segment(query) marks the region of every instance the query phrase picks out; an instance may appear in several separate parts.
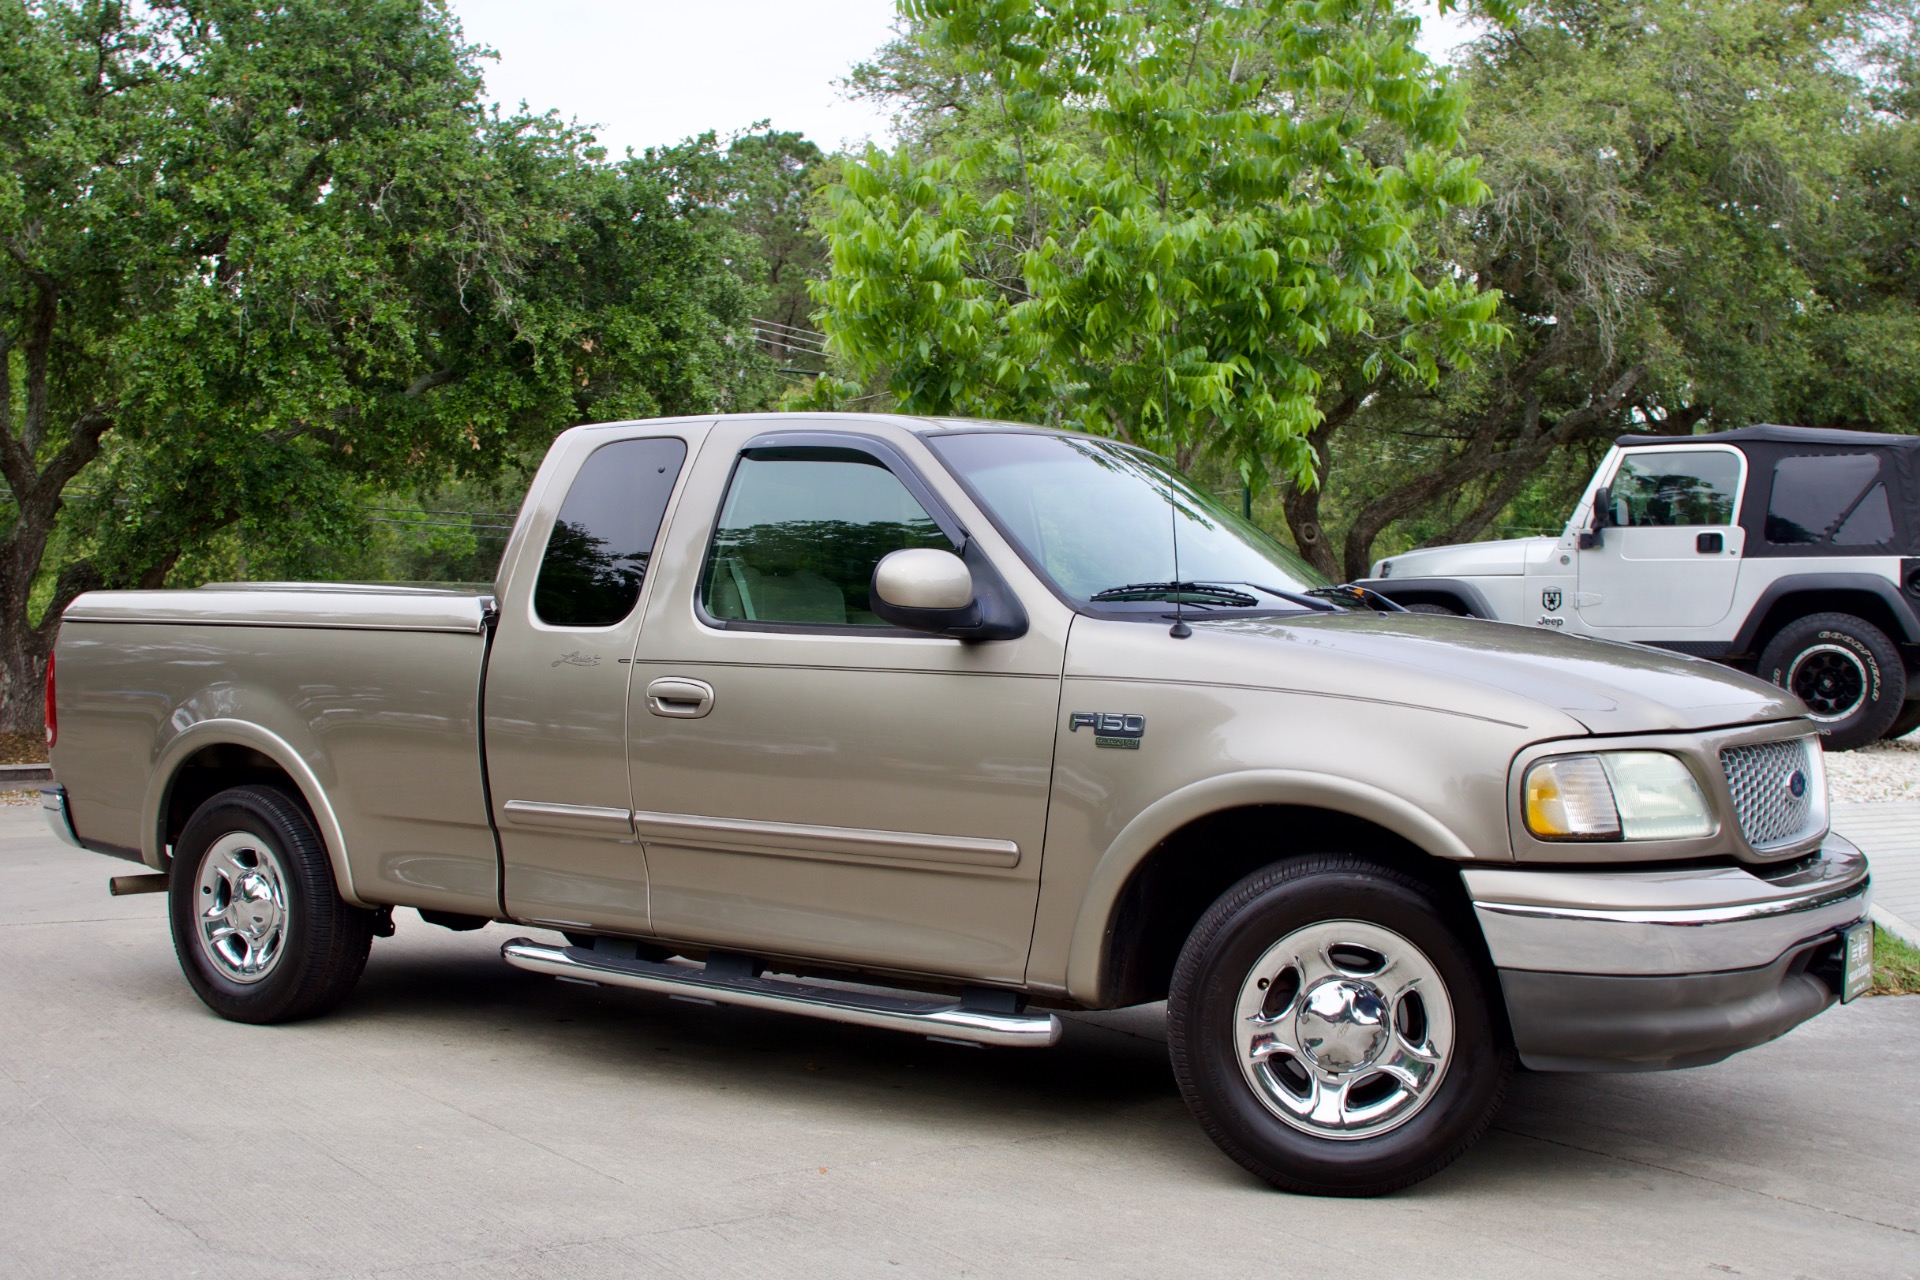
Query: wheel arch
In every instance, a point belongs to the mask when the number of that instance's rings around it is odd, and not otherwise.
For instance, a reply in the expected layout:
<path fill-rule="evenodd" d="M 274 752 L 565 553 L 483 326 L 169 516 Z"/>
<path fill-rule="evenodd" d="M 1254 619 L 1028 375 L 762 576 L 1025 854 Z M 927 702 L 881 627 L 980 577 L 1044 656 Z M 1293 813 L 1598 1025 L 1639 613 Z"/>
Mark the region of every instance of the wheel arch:
<path fill-rule="evenodd" d="M 1758 655 L 1775 634 L 1797 618 L 1823 612 L 1847 613 L 1861 618 L 1884 631 L 1897 644 L 1920 644 L 1920 619 L 1893 583 L 1872 574 L 1801 574 L 1784 577 L 1770 584 L 1755 603 L 1734 642 L 1734 653 Z"/>
<path fill-rule="evenodd" d="M 1134 818 L 1106 850 L 1089 880 L 1070 942 L 1066 979 L 1069 995 L 1088 1007 L 1110 1007 L 1161 998 L 1186 933 L 1221 892 L 1248 874 L 1287 856 L 1357 843 L 1397 864 L 1428 871 L 1448 893 L 1462 892 L 1449 863 L 1485 862 L 1435 817 L 1395 794 L 1351 779 L 1303 771 L 1271 770 L 1238 773 L 1204 780 L 1160 799 Z M 1220 853 L 1220 845 L 1247 852 Z"/>
<path fill-rule="evenodd" d="M 307 761 L 285 739 L 258 724 L 234 719 L 212 719 L 197 722 L 168 741 L 155 764 L 142 808 L 142 860 L 159 871 L 167 868 L 167 849 L 196 808 L 217 791 L 251 782 L 278 782 L 289 786 L 302 800 L 325 847 L 340 897 L 355 907 L 372 907 L 355 893 L 342 827 L 322 785 Z"/>

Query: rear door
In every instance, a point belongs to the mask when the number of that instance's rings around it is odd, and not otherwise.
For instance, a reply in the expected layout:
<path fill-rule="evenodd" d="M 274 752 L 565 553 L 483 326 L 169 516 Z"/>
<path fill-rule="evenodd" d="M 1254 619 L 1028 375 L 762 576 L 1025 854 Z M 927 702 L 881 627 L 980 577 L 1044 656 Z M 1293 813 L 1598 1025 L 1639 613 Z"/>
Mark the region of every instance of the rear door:
<path fill-rule="evenodd" d="M 491 797 L 505 864 L 505 909 L 514 918 L 561 927 L 598 927 L 635 933 L 650 931 L 644 854 L 633 830 L 625 750 L 627 685 L 654 545 L 689 455 L 690 439 L 666 428 L 645 438 L 598 439 L 590 432 L 566 440 L 562 455 L 548 465 L 565 483 L 536 486 L 530 527 L 550 529 L 543 544 L 519 548 L 509 574 L 486 684 L 486 745 Z"/>
<path fill-rule="evenodd" d="M 767 423 L 723 423 L 708 441 L 675 521 L 635 657 L 628 716 L 636 828 L 646 846 L 655 930 L 668 939 L 1005 982 L 1023 979 L 1036 902 L 1067 621 L 1055 600 L 1027 600 L 1030 630 L 1019 639 L 971 644 L 892 628 L 873 617 L 867 592 L 875 562 L 898 547 L 955 545 L 962 497 L 906 431 L 889 438 L 803 430 L 767 432 Z M 1011 553 L 985 536 L 996 563 Z"/>
<path fill-rule="evenodd" d="M 1745 536 L 1737 522 L 1746 466 L 1742 453 L 1728 446 L 1660 447 L 1623 450 L 1608 484 L 1614 523 L 1605 529 L 1599 545 L 1579 550 L 1576 606 L 1585 629 L 1626 639 L 1685 638 L 1688 632 L 1706 630 L 1725 619 L 1731 609 Z"/>

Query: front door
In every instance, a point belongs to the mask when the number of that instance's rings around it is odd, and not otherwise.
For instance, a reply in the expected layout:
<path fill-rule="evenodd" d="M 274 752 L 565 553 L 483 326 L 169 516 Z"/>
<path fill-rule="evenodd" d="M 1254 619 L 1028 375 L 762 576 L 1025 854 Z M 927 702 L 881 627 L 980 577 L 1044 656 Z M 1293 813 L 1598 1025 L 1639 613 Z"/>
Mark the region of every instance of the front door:
<path fill-rule="evenodd" d="M 1624 450 L 1608 488 L 1613 518 L 1596 546 L 1579 550 L 1576 606 L 1585 629 L 1623 639 L 1678 639 L 1721 622 L 1731 609 L 1745 537 L 1737 522 L 1745 463 L 1742 454 L 1727 447 L 1691 448 L 1663 446 Z"/>
<path fill-rule="evenodd" d="M 913 442 L 785 432 L 749 439 L 756 424 L 724 424 L 708 442 L 680 509 L 634 663 L 628 721 L 636 829 L 647 851 L 654 928 L 665 939 L 1010 983 L 1024 978 L 1040 869 L 1066 626 L 1049 621 L 1014 640 L 970 644 L 898 630 L 873 616 L 868 593 L 875 563 L 895 548 L 954 545 L 961 527 L 907 455 Z"/>

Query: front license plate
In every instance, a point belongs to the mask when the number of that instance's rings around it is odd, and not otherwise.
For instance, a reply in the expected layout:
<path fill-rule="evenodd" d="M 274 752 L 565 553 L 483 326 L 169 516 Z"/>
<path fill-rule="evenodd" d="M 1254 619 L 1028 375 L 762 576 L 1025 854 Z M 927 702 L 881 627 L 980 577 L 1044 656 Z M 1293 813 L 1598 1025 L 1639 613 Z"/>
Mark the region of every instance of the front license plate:
<path fill-rule="evenodd" d="M 1861 921 L 1842 932 L 1842 946 L 1843 979 L 1841 1001 L 1847 1003 L 1871 990 L 1873 978 L 1873 926 L 1870 921 Z"/>

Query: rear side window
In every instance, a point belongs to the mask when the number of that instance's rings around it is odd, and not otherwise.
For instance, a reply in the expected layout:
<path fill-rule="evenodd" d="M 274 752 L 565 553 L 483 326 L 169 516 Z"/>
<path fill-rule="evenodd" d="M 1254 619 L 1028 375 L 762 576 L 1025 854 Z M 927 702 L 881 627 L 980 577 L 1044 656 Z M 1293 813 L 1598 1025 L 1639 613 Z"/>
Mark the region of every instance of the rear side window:
<path fill-rule="evenodd" d="M 1730 525 L 1740 481 L 1740 458 L 1726 451 L 1688 451 L 1663 447 L 1637 451 L 1624 457 L 1609 488 L 1615 524 L 1634 526 L 1705 526 Z"/>
<path fill-rule="evenodd" d="M 876 459 L 856 450 L 812 447 L 756 450 L 740 458 L 720 515 L 704 577 L 706 610 L 715 619 L 773 623 L 879 627 L 887 625 L 871 611 L 870 583 L 878 561 L 895 550 L 916 547 L 951 549 L 951 543 L 902 482 Z"/>
<path fill-rule="evenodd" d="M 1834 454 L 1783 458 L 1775 465 L 1765 529 L 1766 541 L 1776 545 L 1809 545 L 1876 546 L 1891 541 L 1894 533 L 1887 491 L 1881 480 L 1879 458 L 1870 454 Z"/>
<path fill-rule="evenodd" d="M 619 441 L 603 446 L 587 458 L 566 497 L 549 538 L 532 598 L 537 617 L 547 625 L 586 628 L 613 626 L 626 617 L 636 605 L 667 502 L 686 455 L 685 443 L 676 438 Z"/>

